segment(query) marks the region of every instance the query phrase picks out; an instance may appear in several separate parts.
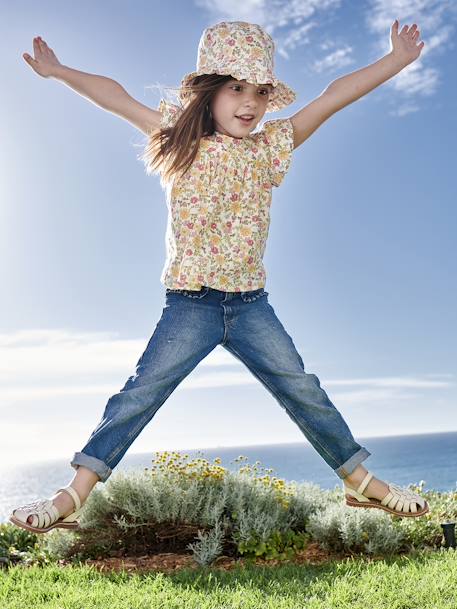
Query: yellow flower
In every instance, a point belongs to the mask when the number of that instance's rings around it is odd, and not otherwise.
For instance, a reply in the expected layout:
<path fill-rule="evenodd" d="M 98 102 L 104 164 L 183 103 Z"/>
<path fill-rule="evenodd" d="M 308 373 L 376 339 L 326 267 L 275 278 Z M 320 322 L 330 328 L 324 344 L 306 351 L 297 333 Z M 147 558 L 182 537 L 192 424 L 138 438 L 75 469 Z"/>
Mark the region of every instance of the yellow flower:
<path fill-rule="evenodd" d="M 233 214 L 238 216 L 241 212 L 241 205 L 239 201 L 232 201 L 230 207 L 231 211 Z"/>

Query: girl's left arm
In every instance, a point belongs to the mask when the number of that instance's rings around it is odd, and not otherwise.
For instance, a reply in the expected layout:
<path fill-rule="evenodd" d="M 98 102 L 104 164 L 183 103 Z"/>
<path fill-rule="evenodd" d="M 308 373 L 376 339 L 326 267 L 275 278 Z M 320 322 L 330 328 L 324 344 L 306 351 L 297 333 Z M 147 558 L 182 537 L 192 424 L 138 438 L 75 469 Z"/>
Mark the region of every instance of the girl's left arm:
<path fill-rule="evenodd" d="M 399 25 L 396 19 L 391 28 L 391 37 L 392 49 L 388 54 L 372 64 L 359 70 L 339 78 L 329 84 L 320 96 L 303 108 L 291 118 L 294 129 L 294 148 L 302 143 L 328 118 L 334 113 L 355 101 L 398 73 L 405 67 L 418 58 L 424 45 L 423 40 L 418 46 L 417 43 L 420 33 L 415 23 L 409 28 L 405 24 L 399 35 L 398 30 Z"/>

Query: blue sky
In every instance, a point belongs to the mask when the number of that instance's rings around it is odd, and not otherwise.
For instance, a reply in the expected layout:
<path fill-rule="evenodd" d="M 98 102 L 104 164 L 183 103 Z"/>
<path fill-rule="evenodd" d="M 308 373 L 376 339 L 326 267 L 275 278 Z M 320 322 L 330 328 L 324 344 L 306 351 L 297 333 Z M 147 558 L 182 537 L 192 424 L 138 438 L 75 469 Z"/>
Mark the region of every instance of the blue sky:
<path fill-rule="evenodd" d="M 58 2 L 0 4 L 1 65 L 0 262 L 0 413 L 3 430 L 0 457 L 3 463 L 71 456 L 83 446 L 101 416 L 108 398 L 120 389 L 131 374 L 161 315 L 165 289 L 159 280 L 165 259 L 166 204 L 158 177 L 148 177 L 138 157 L 146 141 L 142 133 L 118 117 L 104 111 L 56 80 L 40 78 L 23 60 L 22 52 L 32 53 L 32 37 L 42 35 L 64 65 L 117 80 L 139 101 L 156 109 L 161 95 L 155 85 L 177 86 L 183 75 L 195 69 L 198 42 L 204 28 L 221 20 L 248 20 L 264 26 L 276 40 L 276 74 L 298 92 L 295 104 L 264 119 L 290 116 L 317 96 L 333 80 L 379 59 L 390 50 L 390 26 L 396 17 L 402 25 L 417 22 L 425 45 L 421 58 L 385 84 L 331 117 L 294 154 L 290 170 L 280 188 L 274 189 L 269 238 L 264 259 L 270 301 L 303 358 L 306 371 L 315 373 L 357 437 L 457 430 L 456 370 L 457 352 L 455 150 L 457 82 L 455 53 L 457 10 L 455 2 L 370 0 L 364 2 L 256 0 L 231 1 L 106 2 Z M 247 369 L 219 346 L 181 383 L 132 446 L 130 452 L 184 448 L 305 441 L 297 427 Z"/>

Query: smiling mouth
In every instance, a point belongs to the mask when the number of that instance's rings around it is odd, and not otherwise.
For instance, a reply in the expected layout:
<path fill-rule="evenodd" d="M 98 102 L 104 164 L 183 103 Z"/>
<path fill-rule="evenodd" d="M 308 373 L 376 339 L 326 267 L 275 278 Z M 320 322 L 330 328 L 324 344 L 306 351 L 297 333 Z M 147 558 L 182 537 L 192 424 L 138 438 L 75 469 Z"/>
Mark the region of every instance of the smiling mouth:
<path fill-rule="evenodd" d="M 235 115 L 236 117 L 244 123 L 247 124 L 253 121 L 255 117 L 250 115 L 243 115 L 239 116 Z"/>

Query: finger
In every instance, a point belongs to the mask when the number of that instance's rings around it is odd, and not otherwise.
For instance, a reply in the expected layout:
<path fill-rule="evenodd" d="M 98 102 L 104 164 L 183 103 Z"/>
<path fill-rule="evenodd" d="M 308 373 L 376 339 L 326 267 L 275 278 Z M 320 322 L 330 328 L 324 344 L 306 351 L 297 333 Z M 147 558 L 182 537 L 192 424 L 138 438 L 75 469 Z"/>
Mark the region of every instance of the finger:
<path fill-rule="evenodd" d="M 417 24 L 413 24 L 409 30 L 408 34 L 411 35 L 413 35 L 415 32 L 417 28 Z"/>
<path fill-rule="evenodd" d="M 37 37 L 38 43 L 38 47 L 41 53 L 45 53 L 46 51 L 46 45 L 40 36 Z"/>
<path fill-rule="evenodd" d="M 42 42 L 42 47 L 43 51 L 49 53 L 53 53 L 52 47 L 51 49 L 47 44 L 46 41 L 44 41 L 40 36 L 41 44 Z"/>
<path fill-rule="evenodd" d="M 23 53 L 23 57 L 28 64 L 31 65 L 33 64 L 31 63 L 37 63 L 36 60 L 27 53 Z"/>

